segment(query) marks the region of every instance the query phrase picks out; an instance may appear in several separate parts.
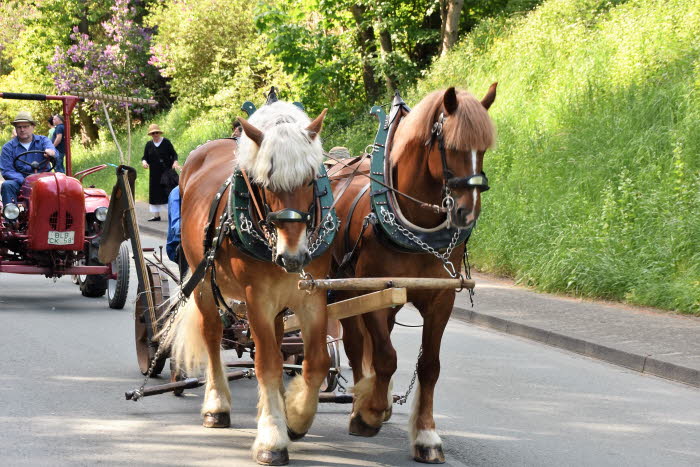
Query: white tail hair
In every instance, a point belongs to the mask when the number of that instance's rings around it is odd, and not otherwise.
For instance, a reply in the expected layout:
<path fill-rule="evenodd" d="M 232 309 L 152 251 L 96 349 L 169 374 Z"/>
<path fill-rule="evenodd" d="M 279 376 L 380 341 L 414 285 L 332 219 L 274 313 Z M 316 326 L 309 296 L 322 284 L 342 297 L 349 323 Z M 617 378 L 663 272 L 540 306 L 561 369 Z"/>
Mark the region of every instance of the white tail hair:
<path fill-rule="evenodd" d="M 294 104 L 279 101 L 262 107 L 249 118 L 249 123 L 262 132 L 264 136 L 260 147 L 244 134 L 239 141 L 236 153 L 236 162 L 241 169 L 245 170 L 254 182 L 274 191 L 291 191 L 315 176 L 319 166 L 323 160 L 323 152 L 320 138 L 306 130 L 311 122 L 308 116 Z"/>
<path fill-rule="evenodd" d="M 190 297 L 181 306 L 169 330 L 160 345 L 171 349 L 171 359 L 176 362 L 177 368 L 182 369 L 190 377 L 201 373 L 208 361 L 208 356 L 204 339 L 201 330 L 201 318 L 199 309 L 194 298 Z M 167 326 L 167 321 L 164 327 L 160 334 L 163 334 Z"/>

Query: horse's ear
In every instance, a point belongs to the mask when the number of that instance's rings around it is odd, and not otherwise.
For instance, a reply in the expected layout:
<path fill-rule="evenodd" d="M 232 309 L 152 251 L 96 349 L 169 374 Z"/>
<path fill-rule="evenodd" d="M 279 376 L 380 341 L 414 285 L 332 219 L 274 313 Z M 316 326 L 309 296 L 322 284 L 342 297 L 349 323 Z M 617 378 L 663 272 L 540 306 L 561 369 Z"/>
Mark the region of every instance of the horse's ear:
<path fill-rule="evenodd" d="M 245 119 L 241 117 L 238 117 L 238 120 L 241 124 L 244 132 L 246 136 L 252 140 L 259 148 L 263 140 L 264 136 L 263 132 L 252 125 Z"/>
<path fill-rule="evenodd" d="M 452 114 L 456 111 L 458 106 L 458 102 L 456 94 L 456 91 L 454 87 L 449 87 L 445 92 L 443 99 L 443 103 L 445 110 L 448 114 Z"/>
<path fill-rule="evenodd" d="M 494 101 L 496 97 L 496 90 L 498 83 L 499 82 L 494 82 L 490 87 L 487 93 L 481 101 L 482 106 L 486 109 L 488 110 Z"/>
<path fill-rule="evenodd" d="M 327 108 L 325 108 L 309 125 L 306 129 L 311 139 L 313 140 L 317 137 L 320 132 L 322 128 L 323 122 L 327 112 Z"/>

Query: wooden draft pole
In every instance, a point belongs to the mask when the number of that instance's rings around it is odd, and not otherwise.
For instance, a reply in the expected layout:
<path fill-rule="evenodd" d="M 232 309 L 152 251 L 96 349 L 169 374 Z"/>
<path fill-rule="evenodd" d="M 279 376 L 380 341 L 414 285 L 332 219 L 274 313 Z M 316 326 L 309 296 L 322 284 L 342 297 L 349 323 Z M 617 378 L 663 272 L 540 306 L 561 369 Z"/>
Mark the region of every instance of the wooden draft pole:
<path fill-rule="evenodd" d="M 367 290 L 378 290 L 396 287 L 400 288 L 421 289 L 437 289 L 450 288 L 459 289 L 464 288 L 473 289 L 475 285 L 474 281 L 470 279 L 458 278 L 453 279 L 449 278 L 417 278 L 395 277 L 378 277 L 376 278 L 321 279 L 300 280 L 298 284 L 298 289 L 310 291 L 315 290 L 354 290 L 358 291 Z"/>

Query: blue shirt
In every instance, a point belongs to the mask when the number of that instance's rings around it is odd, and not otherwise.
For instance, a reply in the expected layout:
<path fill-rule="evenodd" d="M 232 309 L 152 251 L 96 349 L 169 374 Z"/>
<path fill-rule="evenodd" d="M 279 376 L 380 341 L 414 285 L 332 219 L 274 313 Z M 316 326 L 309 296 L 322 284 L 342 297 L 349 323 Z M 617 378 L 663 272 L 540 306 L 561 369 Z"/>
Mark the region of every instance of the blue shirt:
<path fill-rule="evenodd" d="M 177 249 L 180 244 L 181 240 L 180 209 L 181 204 L 180 197 L 180 191 L 177 185 L 170 193 L 168 199 L 168 228 L 166 244 L 166 252 L 168 257 L 173 261 L 177 262 Z"/>
<path fill-rule="evenodd" d="M 63 137 L 58 145 L 56 145 L 56 149 L 62 156 L 65 152 L 65 137 L 64 124 L 60 124 L 55 127 L 55 130 L 52 137 L 53 139 L 50 141 L 55 141 L 55 140 L 60 133 Z"/>
<path fill-rule="evenodd" d="M 25 176 L 17 171 L 13 165 L 14 159 L 16 156 L 29 150 L 38 150 L 43 151 L 47 149 L 56 150 L 48 137 L 34 134 L 28 150 L 26 149 L 20 143 L 17 136 L 3 145 L 0 157 L 0 171 L 5 180 L 14 180 L 21 184 L 25 181 Z M 21 158 L 31 163 L 35 161 L 39 162 L 45 160 L 44 154 L 34 153 L 26 154 Z M 33 169 L 29 165 L 18 161 L 16 166 L 29 173 L 33 173 Z M 50 164 L 46 163 L 40 170 L 43 172 L 48 172 L 50 168 Z"/>

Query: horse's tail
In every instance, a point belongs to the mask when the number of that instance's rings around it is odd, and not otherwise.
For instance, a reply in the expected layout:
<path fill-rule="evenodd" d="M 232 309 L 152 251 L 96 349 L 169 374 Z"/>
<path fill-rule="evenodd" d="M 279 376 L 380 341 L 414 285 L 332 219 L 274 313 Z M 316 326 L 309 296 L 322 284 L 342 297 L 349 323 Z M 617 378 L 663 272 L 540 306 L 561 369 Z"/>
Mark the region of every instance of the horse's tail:
<path fill-rule="evenodd" d="M 171 357 L 176 363 L 177 368 L 183 370 L 189 377 L 200 373 L 208 361 L 208 356 L 204 338 L 202 334 L 202 315 L 192 295 L 180 306 L 169 330 L 160 344 L 171 350 Z M 162 335 L 168 327 L 166 322 L 163 327 Z"/>

